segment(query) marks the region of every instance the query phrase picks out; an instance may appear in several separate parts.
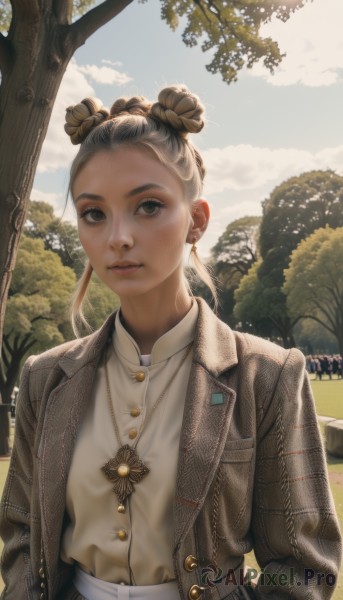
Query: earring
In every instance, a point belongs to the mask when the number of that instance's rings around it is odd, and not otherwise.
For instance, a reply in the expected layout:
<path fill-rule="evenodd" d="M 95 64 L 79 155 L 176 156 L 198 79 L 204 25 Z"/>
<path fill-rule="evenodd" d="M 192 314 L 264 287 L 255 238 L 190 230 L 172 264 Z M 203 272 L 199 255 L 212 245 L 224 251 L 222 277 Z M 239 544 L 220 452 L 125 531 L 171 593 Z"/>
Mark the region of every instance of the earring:
<path fill-rule="evenodd" d="M 192 252 L 195 256 L 197 253 L 196 238 L 193 238 L 192 246 L 191 250 L 191 254 Z"/>

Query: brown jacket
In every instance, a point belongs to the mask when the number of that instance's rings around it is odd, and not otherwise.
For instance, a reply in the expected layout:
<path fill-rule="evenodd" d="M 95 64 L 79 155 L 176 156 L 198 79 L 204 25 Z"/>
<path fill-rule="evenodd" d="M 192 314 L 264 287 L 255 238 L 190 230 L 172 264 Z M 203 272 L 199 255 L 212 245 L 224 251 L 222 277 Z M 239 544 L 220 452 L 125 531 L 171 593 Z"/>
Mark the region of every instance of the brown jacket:
<path fill-rule="evenodd" d="M 297 349 L 286 350 L 259 338 L 234 332 L 217 318 L 203 301 L 199 300 L 200 310 L 195 339 L 193 364 L 187 394 L 180 442 L 175 511 L 174 565 L 182 600 L 199 597 L 203 600 L 253 598 L 275 600 L 288 599 L 328 599 L 331 595 L 341 556 L 340 534 L 328 485 L 325 459 L 319 435 L 310 388 L 304 369 L 304 358 Z M 70 342 L 28 360 L 23 370 L 18 405 L 15 442 L 1 507 L 0 531 L 5 544 L 2 560 L 2 573 L 6 586 L 1 596 L 2 600 L 37 600 L 41 597 L 39 572 L 44 554 L 47 599 L 52 600 L 82 599 L 71 585 L 72 567 L 61 562 L 59 555 L 61 535 L 66 523 L 65 500 L 68 471 L 75 441 L 85 408 L 89 399 L 98 362 L 111 333 L 114 321 L 111 316 L 100 330 L 86 338 Z M 263 571 L 257 586 L 243 585 L 243 557 L 252 547 Z M 258 579 L 250 572 L 254 584 Z"/>

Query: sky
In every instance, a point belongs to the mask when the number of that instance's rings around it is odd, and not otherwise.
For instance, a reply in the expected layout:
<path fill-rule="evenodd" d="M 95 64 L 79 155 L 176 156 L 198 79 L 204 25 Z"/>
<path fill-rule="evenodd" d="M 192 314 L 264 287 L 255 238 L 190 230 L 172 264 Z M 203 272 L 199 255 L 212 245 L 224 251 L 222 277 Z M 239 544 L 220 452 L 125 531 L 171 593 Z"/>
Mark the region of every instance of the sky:
<path fill-rule="evenodd" d="M 39 162 L 31 198 L 51 202 L 57 215 L 73 221 L 75 217 L 70 200 L 65 211 L 70 163 L 77 150 L 70 142 L 63 129 L 65 109 L 88 96 L 99 97 L 105 106 L 109 106 L 120 96 L 144 95 L 156 101 L 159 90 L 169 84 L 182 83 L 199 96 L 206 108 L 206 125 L 202 132 L 190 137 L 203 156 L 207 172 L 203 196 L 209 201 L 211 212 L 210 224 L 198 247 L 203 258 L 207 257 L 228 224 L 243 215 L 262 215 L 262 203 L 278 185 L 288 178 L 313 169 L 332 169 L 343 176 L 343 0 L 311 0 L 285 23 L 276 20 L 264 26 L 261 33 L 276 40 L 286 56 L 273 76 L 261 65 L 239 72 L 238 82 L 229 85 L 223 82 L 220 75 L 212 75 L 205 68 L 211 58 L 198 47 L 188 49 L 181 40 L 182 25 L 174 32 L 160 19 L 160 0 L 149 0 L 143 3 L 136 0 L 117 17 L 97 32 L 77 51 L 69 65 L 58 94 Z"/>

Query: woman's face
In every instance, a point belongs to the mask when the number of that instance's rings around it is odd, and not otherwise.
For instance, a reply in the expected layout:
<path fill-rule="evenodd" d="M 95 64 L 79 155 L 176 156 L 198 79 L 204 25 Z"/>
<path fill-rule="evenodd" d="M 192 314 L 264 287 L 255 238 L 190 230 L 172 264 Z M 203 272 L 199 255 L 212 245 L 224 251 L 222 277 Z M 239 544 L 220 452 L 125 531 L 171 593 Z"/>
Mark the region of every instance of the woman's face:
<path fill-rule="evenodd" d="M 176 294 L 183 279 L 182 257 L 185 242 L 192 223 L 189 205 L 185 199 L 181 183 L 155 158 L 143 150 L 131 148 L 123 148 L 112 151 L 100 152 L 91 158 L 80 171 L 75 179 L 72 191 L 76 208 L 80 240 L 94 270 L 98 276 L 108 287 L 122 298 L 155 292 L 169 291 L 174 289 Z"/>

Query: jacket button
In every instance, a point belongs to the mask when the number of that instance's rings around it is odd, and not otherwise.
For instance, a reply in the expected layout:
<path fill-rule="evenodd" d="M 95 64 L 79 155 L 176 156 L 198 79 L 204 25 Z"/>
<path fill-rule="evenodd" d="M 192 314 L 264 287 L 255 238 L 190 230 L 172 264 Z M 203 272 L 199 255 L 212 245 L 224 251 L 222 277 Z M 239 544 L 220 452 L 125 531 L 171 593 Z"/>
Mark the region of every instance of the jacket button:
<path fill-rule="evenodd" d="M 190 587 L 188 591 L 188 600 L 198 600 L 204 590 L 205 589 L 197 585 L 194 585 Z"/>
<path fill-rule="evenodd" d="M 184 568 L 187 572 L 191 572 L 197 568 L 198 567 L 198 563 L 197 558 L 192 555 L 190 555 L 186 557 L 184 561 Z"/>

